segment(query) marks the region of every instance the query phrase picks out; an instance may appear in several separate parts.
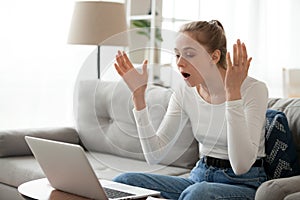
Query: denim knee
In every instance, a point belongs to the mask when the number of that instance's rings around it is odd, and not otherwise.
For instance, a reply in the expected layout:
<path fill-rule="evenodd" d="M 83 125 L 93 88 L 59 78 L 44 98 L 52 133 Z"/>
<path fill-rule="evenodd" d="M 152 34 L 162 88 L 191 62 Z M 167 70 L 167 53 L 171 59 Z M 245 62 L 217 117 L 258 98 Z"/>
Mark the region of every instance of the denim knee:
<path fill-rule="evenodd" d="M 248 188 L 244 186 L 233 185 L 218 183 L 211 183 L 207 182 L 203 181 L 205 182 L 199 182 L 192 185 L 185 189 L 181 194 L 179 198 L 181 200 L 191 200 L 195 199 L 200 200 L 206 200 L 225 199 L 233 199 L 237 200 L 254 199 L 255 195 L 255 189 L 251 188 Z"/>
<path fill-rule="evenodd" d="M 216 198 L 213 188 L 208 185 L 207 182 L 200 182 L 192 185 L 185 189 L 181 194 L 179 198 L 179 200 L 189 199 L 196 199 L 200 200 L 201 199 L 205 200 L 214 199 Z"/>
<path fill-rule="evenodd" d="M 134 183 L 136 183 L 135 175 L 137 174 L 134 173 L 124 173 L 117 176 L 118 177 L 113 178 L 113 181 L 116 182 L 130 185 L 134 185 Z"/>

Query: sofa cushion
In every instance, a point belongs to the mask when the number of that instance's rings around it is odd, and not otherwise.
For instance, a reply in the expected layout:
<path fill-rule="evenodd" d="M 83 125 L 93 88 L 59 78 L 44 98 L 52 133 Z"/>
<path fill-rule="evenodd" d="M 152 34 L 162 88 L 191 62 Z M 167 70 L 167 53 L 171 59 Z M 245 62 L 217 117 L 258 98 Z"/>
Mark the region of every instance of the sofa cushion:
<path fill-rule="evenodd" d="M 26 142 L 24 137 L 27 135 L 36 137 L 40 137 L 46 139 L 56 140 L 64 142 L 79 144 L 79 137 L 76 130 L 72 128 L 43 128 L 41 129 L 36 129 L 10 130 L 0 131 L 0 157 L 9 156 L 30 155 L 32 154 Z"/>
<path fill-rule="evenodd" d="M 131 92 L 123 81 L 117 82 L 109 82 L 94 80 L 83 81 L 79 84 L 78 101 L 78 107 L 76 119 L 77 129 L 84 146 L 89 150 L 98 152 L 111 154 L 134 159 L 145 160 L 140 143 L 134 118 L 132 111 L 133 107 Z M 192 168 L 199 158 L 198 145 L 194 139 L 190 123 L 188 123 L 173 148 L 161 163 L 167 165 L 171 164 L 174 166 Z M 146 99 L 152 122 L 155 128 L 159 126 L 166 111 L 172 90 L 158 86 L 149 85 L 146 94 Z"/>
<path fill-rule="evenodd" d="M 19 193 L 17 189 L 17 188 L 11 186 L 5 185 L 7 184 L 0 183 L 0 189 L 1 199 L 8 200 L 24 200 L 24 199 Z"/>
<path fill-rule="evenodd" d="M 288 195 L 283 199 L 286 200 L 299 200 L 300 198 L 300 191 L 298 192 L 296 192 Z"/>
<path fill-rule="evenodd" d="M 256 193 L 255 200 L 282 200 L 287 196 L 296 192 L 300 191 L 299 187 L 300 183 L 300 176 L 293 176 L 295 177 L 283 178 L 275 179 L 264 182 L 258 189 Z"/>
<path fill-rule="evenodd" d="M 298 159 L 300 162 L 300 98 L 270 98 L 269 101 L 268 106 L 270 109 L 282 111 L 286 116 L 288 120 L 289 126 L 293 136 L 293 141 L 295 142 L 297 150 Z"/>
<path fill-rule="evenodd" d="M 165 175 L 182 175 L 188 173 L 189 169 L 182 168 L 162 165 L 149 165 L 144 161 L 127 158 L 123 158 L 115 155 L 99 153 L 97 152 L 87 152 L 87 156 L 98 178 L 110 180 L 121 173 L 126 172 L 132 171 L 154 173 Z M 4 184 L 16 187 L 25 182 L 36 179 L 45 177 L 44 173 L 36 160 L 33 156 L 20 156 L 18 157 L 6 157 L 0 159 L 0 171 L 3 173 L 0 173 L 0 182 Z"/>
<path fill-rule="evenodd" d="M 298 162 L 297 154 L 295 146 L 291 132 L 289 128 L 287 119 L 284 113 L 279 111 L 268 109 L 266 115 L 266 134 L 265 136 L 266 140 L 265 144 L 266 152 L 266 158 L 264 163 L 265 169 L 269 179 L 277 178 L 294 176 L 295 175 L 299 175 L 300 170 L 300 166 Z"/>
<path fill-rule="evenodd" d="M 17 156 L 13 157 L 9 157 L 1 158 L 0 161 L 0 182 L 5 184 L 8 185 L 16 187 L 25 182 L 36 179 L 40 178 L 45 177 L 43 172 L 39 165 L 33 156 L 21 156 L 15 157 Z"/>

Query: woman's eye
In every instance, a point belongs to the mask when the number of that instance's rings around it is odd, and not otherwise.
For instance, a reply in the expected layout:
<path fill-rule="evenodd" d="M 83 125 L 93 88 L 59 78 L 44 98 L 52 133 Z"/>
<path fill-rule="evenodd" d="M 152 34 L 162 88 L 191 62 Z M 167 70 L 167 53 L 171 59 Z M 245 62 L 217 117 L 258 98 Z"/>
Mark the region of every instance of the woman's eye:
<path fill-rule="evenodd" d="M 186 52 L 185 55 L 186 57 L 190 57 L 191 58 L 195 56 L 195 54 L 190 52 Z"/>
<path fill-rule="evenodd" d="M 179 54 L 175 54 L 175 56 L 178 60 L 180 57 L 180 55 Z"/>

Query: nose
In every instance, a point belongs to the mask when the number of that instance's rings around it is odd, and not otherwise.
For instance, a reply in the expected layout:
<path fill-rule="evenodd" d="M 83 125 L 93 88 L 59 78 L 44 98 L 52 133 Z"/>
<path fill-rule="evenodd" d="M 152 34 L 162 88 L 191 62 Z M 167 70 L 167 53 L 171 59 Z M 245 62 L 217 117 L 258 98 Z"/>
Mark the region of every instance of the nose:
<path fill-rule="evenodd" d="M 176 63 L 178 67 L 183 67 L 185 62 L 183 57 L 181 55 L 178 59 L 177 57 L 177 62 Z"/>

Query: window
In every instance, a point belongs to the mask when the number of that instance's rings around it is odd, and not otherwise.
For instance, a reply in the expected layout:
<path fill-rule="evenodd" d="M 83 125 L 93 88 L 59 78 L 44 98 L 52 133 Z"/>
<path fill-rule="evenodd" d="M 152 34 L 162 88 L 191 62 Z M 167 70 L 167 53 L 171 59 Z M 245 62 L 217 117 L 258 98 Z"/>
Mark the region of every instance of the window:
<path fill-rule="evenodd" d="M 12 1 L 0 1 L 0 22 L 1 26 L 0 51 L 1 56 L 0 63 L 0 129 L 7 129 L 58 126 L 66 126 L 73 125 L 73 109 L 72 105 L 73 97 L 73 87 L 79 68 L 86 57 L 91 51 L 91 47 L 77 47 L 67 44 L 67 39 L 70 21 L 72 14 L 74 1 L 70 0 L 53 0 L 49 1 L 33 0 L 26 1 L 18 0 Z"/>

